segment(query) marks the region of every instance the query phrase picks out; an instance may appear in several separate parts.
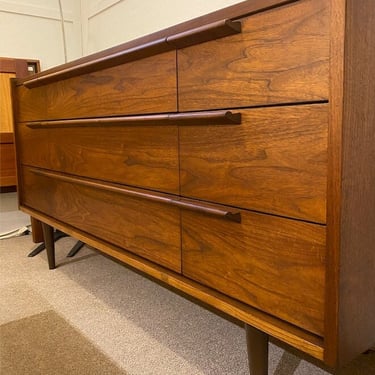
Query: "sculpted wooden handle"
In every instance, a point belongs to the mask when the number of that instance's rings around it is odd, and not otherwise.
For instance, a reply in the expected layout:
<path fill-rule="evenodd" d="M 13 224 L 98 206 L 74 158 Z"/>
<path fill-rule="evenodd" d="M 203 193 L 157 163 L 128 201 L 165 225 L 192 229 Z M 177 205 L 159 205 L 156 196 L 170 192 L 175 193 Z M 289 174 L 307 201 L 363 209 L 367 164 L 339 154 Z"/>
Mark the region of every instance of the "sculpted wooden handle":
<path fill-rule="evenodd" d="M 241 113 L 238 112 L 234 113 L 230 111 L 207 111 L 203 112 L 192 112 L 169 114 L 134 116 L 123 116 L 103 118 L 90 118 L 66 120 L 38 121 L 25 124 L 30 128 L 34 129 L 47 128 L 89 127 L 102 126 L 112 126 L 135 125 L 174 125 L 206 125 L 241 124 Z"/>
<path fill-rule="evenodd" d="M 206 25 L 180 33 L 170 36 L 166 38 L 168 43 L 174 46 L 178 49 L 220 38 L 239 33 L 241 33 L 241 21 L 232 21 L 228 19 L 223 20 Z"/>
<path fill-rule="evenodd" d="M 152 56 L 162 53 L 216 39 L 242 32 L 241 31 L 241 22 L 226 19 L 209 24 L 180 33 L 162 38 L 143 44 L 91 60 L 76 64 L 70 65 L 64 68 L 50 72 L 43 72 L 32 77 L 23 80 L 23 85 L 28 88 L 36 87 L 61 80 L 107 68 Z"/>
<path fill-rule="evenodd" d="M 239 210 L 227 208 L 224 208 L 218 205 L 206 203 L 185 198 L 147 191 L 135 188 L 127 187 L 118 184 L 101 182 L 81 177 L 71 176 L 55 172 L 48 171 L 35 168 L 30 168 L 30 171 L 35 174 L 46 177 L 60 180 L 65 182 L 72 183 L 112 192 L 132 197 L 139 198 L 175 206 L 184 209 L 201 212 L 207 214 L 217 216 L 235 222 L 241 222 L 241 215 Z"/>
<path fill-rule="evenodd" d="M 81 63 L 77 65 L 72 65 L 49 73 L 47 72 L 35 75 L 31 78 L 23 80 L 23 85 L 28 88 L 32 88 L 84 74 L 90 73 L 98 70 L 107 68 L 148 57 L 172 50 L 174 50 L 172 46 L 167 44 L 165 38 L 162 38 L 154 41 L 121 51 Z"/>

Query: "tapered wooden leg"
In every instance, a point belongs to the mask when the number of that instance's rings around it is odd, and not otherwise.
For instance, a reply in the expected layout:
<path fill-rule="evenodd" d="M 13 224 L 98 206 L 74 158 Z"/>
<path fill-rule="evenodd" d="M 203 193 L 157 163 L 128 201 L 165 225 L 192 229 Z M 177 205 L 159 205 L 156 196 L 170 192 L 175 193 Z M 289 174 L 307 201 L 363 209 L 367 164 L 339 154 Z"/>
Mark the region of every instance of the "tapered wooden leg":
<path fill-rule="evenodd" d="M 246 332 L 247 346 L 248 356 L 250 375 L 268 375 L 268 345 L 269 339 L 268 335 L 261 331 L 251 326 L 246 324 L 245 326 Z"/>
<path fill-rule="evenodd" d="M 54 228 L 48 224 L 42 223 L 43 236 L 48 259 L 49 269 L 54 269 L 55 267 L 55 251 L 54 232 Z"/>
<path fill-rule="evenodd" d="M 44 241 L 42 227 L 42 223 L 38 220 L 32 217 L 31 217 L 32 237 L 33 242 L 35 243 L 39 243 Z"/>

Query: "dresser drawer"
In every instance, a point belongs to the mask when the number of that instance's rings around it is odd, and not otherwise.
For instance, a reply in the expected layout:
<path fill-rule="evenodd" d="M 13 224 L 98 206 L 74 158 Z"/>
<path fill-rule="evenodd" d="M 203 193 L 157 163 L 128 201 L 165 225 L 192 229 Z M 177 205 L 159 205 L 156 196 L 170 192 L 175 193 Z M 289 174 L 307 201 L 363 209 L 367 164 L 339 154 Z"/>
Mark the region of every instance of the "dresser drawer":
<path fill-rule="evenodd" d="M 180 214 L 178 208 L 147 199 L 139 198 L 124 194 L 121 188 L 116 191 L 111 190 L 111 185 L 98 182 L 87 183 L 85 179 L 72 177 L 24 167 L 22 171 L 21 201 L 22 205 L 32 208 L 66 224 L 79 229 L 101 239 L 118 246 L 156 263 L 180 273 L 181 265 L 180 238 Z"/>
<path fill-rule="evenodd" d="M 327 148 L 328 108 L 326 104 L 257 108 L 241 111 L 241 124 L 226 125 L 188 126 L 180 127 L 181 195 L 239 207 L 322 223 L 326 221 Z"/>
<path fill-rule="evenodd" d="M 183 275 L 241 301 L 311 332 L 322 335 L 323 329 L 325 263 L 325 226 L 312 224 L 260 214 L 242 211 L 240 223 L 182 210 L 182 265 Z"/>
<path fill-rule="evenodd" d="M 242 20 L 242 34 L 235 35 L 189 47 L 178 51 L 178 68 L 179 110 L 188 111 L 205 109 L 242 107 L 280 103 L 287 103 L 328 100 L 329 34 L 329 2 L 325 0 L 304 0 L 250 16 Z"/>
<path fill-rule="evenodd" d="M 19 157 L 22 164 L 59 171 L 81 176 L 94 178 L 178 194 L 179 190 L 178 149 L 178 131 L 177 126 L 159 125 L 148 122 L 148 126 L 138 122 L 132 123 L 129 118 L 118 124 L 110 123 L 101 125 L 89 120 L 83 123 L 69 122 L 52 122 L 46 125 L 30 124 L 32 125 L 20 124 L 17 127 Z"/>
<path fill-rule="evenodd" d="M 176 75 L 176 51 L 172 51 L 98 71 L 70 78 L 30 89 L 23 86 L 18 87 L 17 92 L 18 98 L 18 121 L 27 121 L 51 119 L 65 119 L 128 114 L 171 112 L 176 111 L 177 102 Z"/>

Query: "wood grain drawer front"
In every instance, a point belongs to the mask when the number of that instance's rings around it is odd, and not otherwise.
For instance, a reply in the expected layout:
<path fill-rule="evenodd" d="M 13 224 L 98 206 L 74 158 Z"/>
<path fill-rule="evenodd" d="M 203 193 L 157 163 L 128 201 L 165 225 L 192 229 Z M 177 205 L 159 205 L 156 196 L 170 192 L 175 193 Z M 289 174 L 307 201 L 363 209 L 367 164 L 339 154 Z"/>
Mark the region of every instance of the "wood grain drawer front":
<path fill-rule="evenodd" d="M 34 88 L 29 89 L 22 86 L 18 88 L 19 103 L 18 114 L 18 121 L 29 121 L 51 119 L 65 119 L 104 116 L 112 116 L 124 114 L 140 114 L 166 112 L 176 112 L 177 101 L 176 76 L 176 51 L 169 52 L 86 74 Z"/>
<path fill-rule="evenodd" d="M 268 313 L 319 335 L 323 334 L 324 289 L 325 269 L 325 226 L 312 224 L 255 213 L 241 212 L 241 223 L 227 221 L 192 212 L 182 211 L 182 267 L 183 275 Z"/>
<path fill-rule="evenodd" d="M 242 20 L 242 33 L 213 41 L 190 47 L 178 51 L 179 110 L 186 111 L 205 109 L 242 107 L 280 103 L 288 103 L 327 100 L 328 96 L 329 28 L 329 2 L 325 0 L 304 0 L 248 17 Z"/>
<path fill-rule="evenodd" d="M 63 123 L 60 127 L 46 126 L 34 129 L 24 124 L 19 124 L 17 128 L 18 133 L 19 155 L 21 163 L 29 165 L 68 173 L 76 175 L 94 178 L 178 194 L 179 190 L 178 149 L 178 131 L 177 126 L 158 125 L 117 125 L 95 126 L 94 122 L 86 126 L 71 126 L 65 127 Z"/>
<path fill-rule="evenodd" d="M 328 108 L 326 104 L 261 108 L 241 110 L 242 124 L 236 125 L 189 126 L 180 128 L 181 195 L 244 208 L 322 223 L 326 221 L 327 140 L 328 118 Z"/>
<path fill-rule="evenodd" d="M 168 268 L 180 273 L 181 265 L 180 238 L 180 219 L 179 208 L 159 203 L 154 201 L 132 197 L 101 188 L 86 186 L 77 179 L 77 183 L 65 181 L 46 175 L 40 175 L 27 168 L 22 168 L 22 183 L 21 198 L 22 204 L 95 236 Z"/>

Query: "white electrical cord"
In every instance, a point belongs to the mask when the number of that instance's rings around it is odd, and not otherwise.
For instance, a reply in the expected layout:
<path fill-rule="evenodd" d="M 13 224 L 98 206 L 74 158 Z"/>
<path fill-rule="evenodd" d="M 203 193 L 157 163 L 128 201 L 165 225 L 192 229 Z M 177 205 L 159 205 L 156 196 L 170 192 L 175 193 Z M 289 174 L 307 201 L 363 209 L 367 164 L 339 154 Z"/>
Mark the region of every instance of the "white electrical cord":
<path fill-rule="evenodd" d="M 67 49 L 66 42 L 65 27 L 65 23 L 63 13 L 61 0 L 58 0 L 59 4 L 60 14 L 61 23 L 63 42 L 64 56 L 65 64 L 67 61 Z"/>

